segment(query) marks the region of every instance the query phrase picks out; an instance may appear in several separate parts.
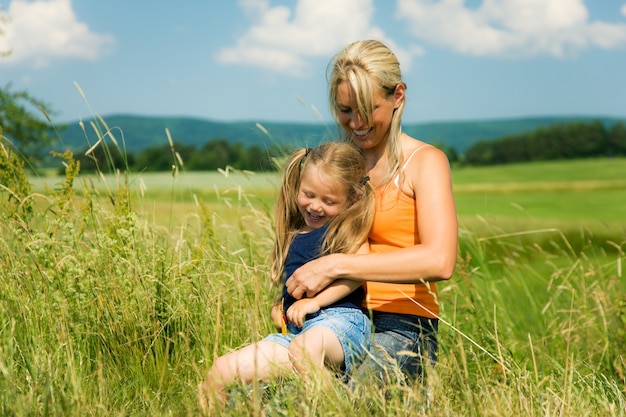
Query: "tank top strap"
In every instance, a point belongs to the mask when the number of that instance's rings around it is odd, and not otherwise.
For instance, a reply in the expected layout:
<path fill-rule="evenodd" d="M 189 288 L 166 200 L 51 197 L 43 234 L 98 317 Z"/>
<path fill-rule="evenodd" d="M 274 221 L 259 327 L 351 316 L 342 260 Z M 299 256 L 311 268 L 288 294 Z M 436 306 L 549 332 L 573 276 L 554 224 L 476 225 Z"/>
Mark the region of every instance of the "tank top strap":
<path fill-rule="evenodd" d="M 427 144 L 423 144 L 414 150 L 408 157 L 402 166 L 399 171 L 401 171 L 395 176 L 394 180 L 394 184 L 395 184 L 397 188 L 399 185 L 399 180 L 401 173 L 405 170 L 412 158 L 418 151 L 427 146 L 429 145 Z"/>

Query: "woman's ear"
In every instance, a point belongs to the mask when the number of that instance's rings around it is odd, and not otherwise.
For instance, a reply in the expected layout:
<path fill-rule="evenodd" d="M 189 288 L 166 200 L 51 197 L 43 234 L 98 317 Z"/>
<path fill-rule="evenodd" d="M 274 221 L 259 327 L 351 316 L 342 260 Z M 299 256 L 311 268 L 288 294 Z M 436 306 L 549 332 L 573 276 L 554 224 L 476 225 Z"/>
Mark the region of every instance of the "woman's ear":
<path fill-rule="evenodd" d="M 393 97 L 394 97 L 394 109 L 397 109 L 403 101 L 405 97 L 405 91 L 406 87 L 404 83 L 398 83 L 396 86 Z"/>

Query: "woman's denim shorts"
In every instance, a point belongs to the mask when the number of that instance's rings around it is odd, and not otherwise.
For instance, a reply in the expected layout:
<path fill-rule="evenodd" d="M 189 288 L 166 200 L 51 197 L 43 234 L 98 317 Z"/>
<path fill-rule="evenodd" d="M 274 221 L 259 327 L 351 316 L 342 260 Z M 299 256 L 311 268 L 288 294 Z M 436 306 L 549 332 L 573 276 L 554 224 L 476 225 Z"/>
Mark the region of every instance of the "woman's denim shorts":
<path fill-rule="evenodd" d="M 423 378 L 430 368 L 434 366 L 437 360 L 438 342 L 437 338 L 438 328 L 438 320 L 416 316 L 392 313 L 387 313 L 374 311 L 372 318 L 375 331 L 372 337 L 371 352 L 352 375 L 354 381 L 361 381 L 373 376 L 387 383 L 395 382 L 389 379 L 394 376 L 394 369 L 401 370 L 404 377 L 411 381 Z"/>
<path fill-rule="evenodd" d="M 312 315 L 313 317 L 306 320 L 302 328 L 297 327 L 290 323 L 286 326 L 288 331 L 286 335 L 278 333 L 268 335 L 264 340 L 273 342 L 287 348 L 293 339 L 300 334 L 318 326 L 322 326 L 331 330 L 337 337 L 343 347 L 344 355 L 345 372 L 348 376 L 355 367 L 359 365 L 370 346 L 371 332 L 371 323 L 367 316 L 359 309 L 339 307 L 335 307 L 322 310 Z"/>

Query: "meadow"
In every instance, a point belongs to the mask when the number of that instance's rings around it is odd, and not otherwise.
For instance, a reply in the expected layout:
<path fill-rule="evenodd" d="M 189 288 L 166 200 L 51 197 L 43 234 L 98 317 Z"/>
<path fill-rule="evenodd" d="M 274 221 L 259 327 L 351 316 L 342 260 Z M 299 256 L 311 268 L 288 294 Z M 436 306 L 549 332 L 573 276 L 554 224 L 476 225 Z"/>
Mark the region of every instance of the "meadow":
<path fill-rule="evenodd" d="M 258 339 L 272 330 L 267 312 L 276 290 L 269 285 L 267 260 L 272 240 L 272 211 L 278 176 L 233 171 L 81 176 L 70 166 L 65 177 L 33 177 L 30 196 L 16 199 L 0 193 L 3 217 L 0 229 L 0 339 L 0 414 L 4 416 L 58 415 L 69 416 L 197 416 L 196 388 L 215 356 Z M 626 283 L 622 272 L 626 242 L 626 159 L 600 159 L 452 169 L 460 227 L 458 263 L 453 279 L 438 284 L 441 305 L 440 350 L 438 366 L 428 376 L 427 386 L 376 386 L 356 395 L 339 382 L 304 384 L 293 377 L 264 387 L 255 384 L 238 392 L 224 416 L 326 416 L 626 416 Z M 10 216 L 16 204 L 32 203 L 32 212 Z"/>

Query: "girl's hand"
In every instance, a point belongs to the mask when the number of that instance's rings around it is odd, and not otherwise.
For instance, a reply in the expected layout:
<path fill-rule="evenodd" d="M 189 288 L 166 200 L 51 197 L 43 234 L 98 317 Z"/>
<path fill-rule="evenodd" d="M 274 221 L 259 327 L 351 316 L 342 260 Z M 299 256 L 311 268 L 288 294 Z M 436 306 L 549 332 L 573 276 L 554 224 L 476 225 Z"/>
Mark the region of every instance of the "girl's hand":
<path fill-rule="evenodd" d="M 316 312 L 320 310 L 320 306 L 317 301 L 313 298 L 304 298 L 306 299 L 299 300 L 290 306 L 286 313 L 287 320 L 293 324 L 298 327 L 302 327 L 304 323 L 305 317 L 307 314 L 311 314 Z"/>
<path fill-rule="evenodd" d="M 286 282 L 286 286 L 288 291 L 294 298 L 299 299 L 306 295 L 308 297 L 314 297 L 315 295 L 334 281 L 336 277 L 332 276 L 331 272 L 340 256 L 345 256 L 340 254 L 332 254 L 310 261 L 296 270 L 290 278 Z"/>
<path fill-rule="evenodd" d="M 273 323 L 278 331 L 281 331 L 283 322 L 282 323 L 283 314 L 282 307 L 282 303 L 283 302 L 279 301 L 272 306 L 270 315 Z"/>

